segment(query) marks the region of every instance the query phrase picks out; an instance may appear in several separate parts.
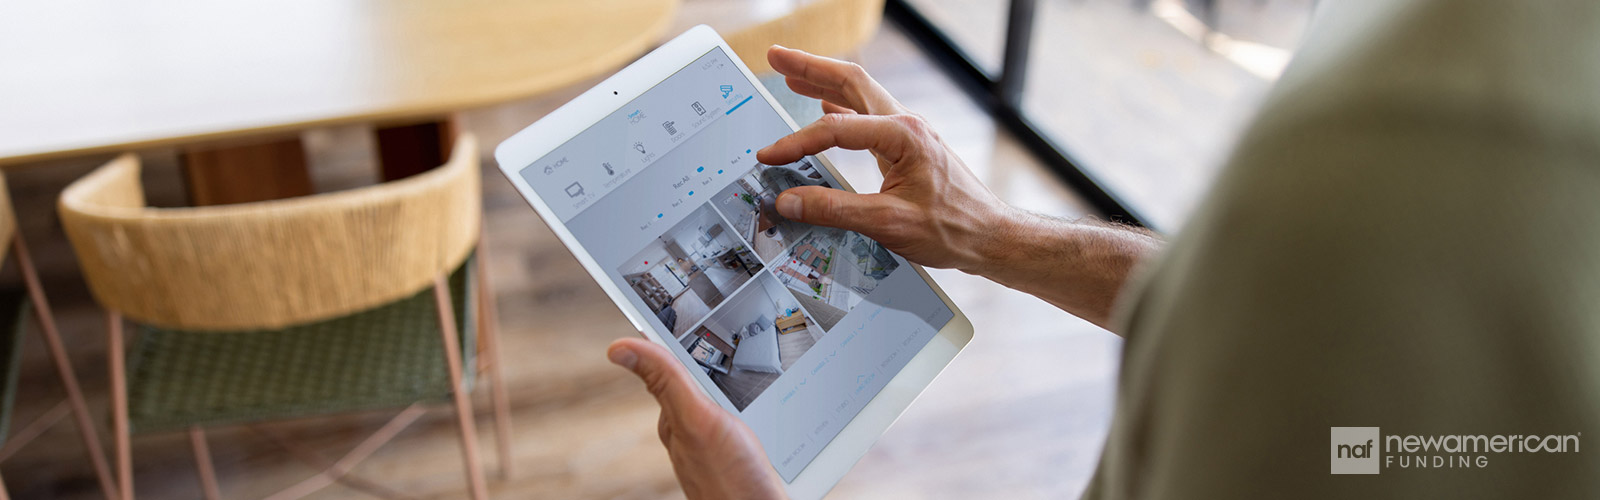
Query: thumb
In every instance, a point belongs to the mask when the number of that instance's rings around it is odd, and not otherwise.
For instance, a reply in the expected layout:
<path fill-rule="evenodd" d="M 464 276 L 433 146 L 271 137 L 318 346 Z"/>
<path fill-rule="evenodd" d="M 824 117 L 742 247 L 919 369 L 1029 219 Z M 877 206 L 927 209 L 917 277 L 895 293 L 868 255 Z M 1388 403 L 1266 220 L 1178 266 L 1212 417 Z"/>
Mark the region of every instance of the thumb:
<path fill-rule="evenodd" d="M 895 199 L 881 194 L 861 194 L 818 186 L 803 186 L 789 189 L 781 193 L 775 203 L 778 213 L 786 218 L 805 223 L 839 228 L 871 235 L 895 209 Z"/>
<path fill-rule="evenodd" d="M 625 338 L 612 342 L 607 351 L 607 357 L 613 363 L 630 370 L 644 382 L 648 391 L 655 397 L 663 410 L 675 409 L 685 410 L 707 402 L 703 395 L 694 387 L 694 382 L 678 361 L 663 347 L 643 339 Z"/>

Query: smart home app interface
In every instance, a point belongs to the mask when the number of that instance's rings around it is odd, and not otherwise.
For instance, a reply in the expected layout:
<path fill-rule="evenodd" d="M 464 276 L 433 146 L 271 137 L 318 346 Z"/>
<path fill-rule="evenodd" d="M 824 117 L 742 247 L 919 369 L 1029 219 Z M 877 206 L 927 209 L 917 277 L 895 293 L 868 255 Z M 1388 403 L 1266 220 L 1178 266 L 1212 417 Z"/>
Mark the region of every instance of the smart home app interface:
<path fill-rule="evenodd" d="M 788 482 L 818 453 L 953 316 L 952 312 L 904 260 L 861 234 L 791 222 L 775 212 L 774 201 L 784 189 L 805 185 L 840 186 L 813 157 L 788 165 L 758 164 L 754 153 L 791 131 L 721 49 L 714 49 L 520 172 L 635 306 L 650 313 L 648 322 L 669 341 L 676 355 L 724 407 L 735 410 L 760 438 L 774 466 Z"/>

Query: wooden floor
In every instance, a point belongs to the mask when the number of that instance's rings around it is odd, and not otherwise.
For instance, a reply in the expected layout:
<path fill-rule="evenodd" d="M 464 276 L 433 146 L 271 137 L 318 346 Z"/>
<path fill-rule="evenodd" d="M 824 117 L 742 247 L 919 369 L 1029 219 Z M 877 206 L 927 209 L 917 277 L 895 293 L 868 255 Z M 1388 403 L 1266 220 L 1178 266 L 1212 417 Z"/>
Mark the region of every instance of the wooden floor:
<path fill-rule="evenodd" d="M 958 272 L 936 271 L 932 274 L 971 318 L 978 332 L 970 346 L 838 486 L 832 498 L 1066 498 L 1078 495 L 1094 466 L 1109 420 L 1119 340 L 1034 298 Z M 516 476 L 490 483 L 494 498 L 681 498 L 656 432 L 656 406 L 633 377 L 605 362 L 604 348 L 611 340 L 633 334 L 624 318 L 485 158 L 484 175 L 492 260 L 515 424 Z M 1082 214 L 1082 206 L 931 66 L 891 25 L 856 57 L 910 107 L 922 113 L 985 181 L 1001 196 L 1025 208 L 1072 218 Z M 89 158 L 23 167 L 7 171 L 23 228 L 35 251 L 97 420 L 106 423 L 105 345 L 100 314 L 85 291 L 53 211 L 54 197 L 64 185 L 105 159 Z M 465 497 L 454 425 L 442 407 L 417 423 L 354 471 L 362 477 L 423 498 Z M 71 426 L 64 423 L 0 467 L 0 473 L 16 499 L 94 499 L 100 494 Z M 314 472 L 255 434 L 237 429 L 216 429 L 211 442 L 225 498 L 259 498 Z M 140 498 L 191 499 L 201 495 L 184 435 L 137 435 L 134 440 L 136 486 Z M 367 129 L 343 128 L 307 133 L 318 190 L 327 191 L 371 182 L 374 146 Z M 337 457 L 391 416 L 381 413 L 269 424 L 272 428 L 320 454 Z M 463 114 L 462 125 L 491 146 L 577 93 L 580 87 L 542 98 Z M 59 393 L 36 337 L 29 338 L 19 413 L 23 421 L 53 405 Z M 185 204 L 173 151 L 144 151 L 147 189 L 155 205 Z M 862 153 L 831 154 L 853 185 L 869 189 L 879 182 L 871 157 Z M 486 460 L 493 466 L 486 395 L 480 390 L 478 406 Z M 359 492 L 336 484 L 312 498 L 368 498 Z M 14 270 L 0 282 L 18 284 Z"/>

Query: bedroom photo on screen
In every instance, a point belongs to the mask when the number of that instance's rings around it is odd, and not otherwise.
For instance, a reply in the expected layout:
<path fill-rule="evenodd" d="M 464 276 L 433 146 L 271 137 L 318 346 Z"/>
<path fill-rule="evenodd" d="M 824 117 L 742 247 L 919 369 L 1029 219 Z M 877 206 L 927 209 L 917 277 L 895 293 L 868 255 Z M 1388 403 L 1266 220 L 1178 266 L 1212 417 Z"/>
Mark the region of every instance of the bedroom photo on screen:
<path fill-rule="evenodd" d="M 770 274 L 763 272 L 713 312 L 710 317 L 690 334 L 678 339 L 681 345 L 736 407 L 741 412 L 820 340 L 825 333 L 805 312 L 794 297 Z"/>

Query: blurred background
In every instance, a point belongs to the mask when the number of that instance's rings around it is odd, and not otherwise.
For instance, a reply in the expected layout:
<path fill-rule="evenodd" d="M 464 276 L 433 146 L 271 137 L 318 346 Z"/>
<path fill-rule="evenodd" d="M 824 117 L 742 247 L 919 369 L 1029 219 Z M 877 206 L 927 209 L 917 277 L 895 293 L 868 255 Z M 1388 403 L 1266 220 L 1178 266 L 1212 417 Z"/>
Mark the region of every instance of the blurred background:
<path fill-rule="evenodd" d="M 1022 208 L 1068 218 L 1095 216 L 1177 232 L 1215 174 L 1228 146 L 1290 59 L 1315 0 L 662 0 L 397 2 L 311 0 L 272 2 L 7 2 L 0 9 L 0 164 L 96 425 L 108 427 L 105 318 L 88 289 L 55 210 L 60 190 L 121 152 L 138 154 L 148 203 L 159 207 L 239 202 L 238 191 L 280 190 L 278 197 L 352 189 L 374 184 L 409 163 L 440 164 L 439 138 L 470 131 L 479 139 L 489 256 L 511 414 L 515 473 L 488 483 L 493 498 L 681 498 L 656 432 L 656 405 L 633 377 L 605 362 L 605 345 L 634 331 L 595 283 L 495 169 L 492 147 L 656 45 L 699 23 L 714 26 L 758 72 L 765 46 L 778 43 L 859 62 L 910 109 L 920 112 L 997 195 Z M 1120 343 L 1115 336 L 1028 296 L 959 272 L 931 272 L 978 330 L 970 346 L 835 489 L 832 498 L 1058 498 L 1078 496 L 1096 464 L 1111 413 Z M 393 410 L 276 421 L 254 428 L 208 428 L 211 456 L 224 498 L 260 498 L 317 474 L 393 417 Z M 455 423 L 447 413 L 429 412 L 360 464 L 306 498 L 374 498 L 374 490 L 415 498 L 465 498 Z M 0 449 L 0 473 L 13 499 L 102 499 L 101 486 L 70 424 L 43 428 L 29 446 Z M 180 432 L 133 435 L 134 476 L 140 498 L 202 498 L 189 437 Z M 43 345 L 24 342 L 12 423 L 57 411 L 60 389 Z M 870 154 L 837 151 L 827 154 L 855 187 L 871 192 L 881 181 Z M 818 110 L 768 77 L 768 87 L 803 108 L 799 121 L 814 120 Z M 488 394 L 476 394 L 480 429 L 490 429 Z M 0 280 L 21 282 L 14 264 Z"/>

